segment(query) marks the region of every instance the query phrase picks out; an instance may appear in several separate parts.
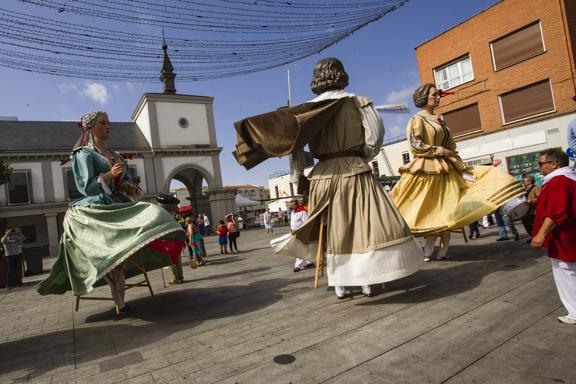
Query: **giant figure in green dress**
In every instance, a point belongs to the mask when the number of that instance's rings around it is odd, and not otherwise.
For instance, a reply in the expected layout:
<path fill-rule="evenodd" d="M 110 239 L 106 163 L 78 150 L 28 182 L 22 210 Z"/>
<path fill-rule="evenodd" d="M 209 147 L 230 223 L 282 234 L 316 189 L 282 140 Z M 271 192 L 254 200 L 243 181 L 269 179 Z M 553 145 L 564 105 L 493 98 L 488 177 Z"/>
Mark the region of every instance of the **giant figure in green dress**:
<path fill-rule="evenodd" d="M 169 265 L 178 258 L 185 244 L 185 235 L 179 224 L 160 206 L 143 202 L 133 202 L 138 192 L 138 188 L 122 156 L 108 148 L 108 140 L 111 130 L 107 114 L 101 110 L 85 114 L 80 124 L 83 132 L 72 152 L 72 168 L 77 189 L 84 197 L 71 201 L 64 219 L 58 258 L 51 271 L 50 276 L 37 288 L 40 294 L 62 294 L 71 289 L 75 295 L 83 295 L 90 292 L 95 285 L 103 284 L 105 279 L 112 287 L 116 286 L 115 302 L 121 309 L 124 305 L 123 296 L 123 279 L 142 273 L 142 269 L 149 270 Z"/>

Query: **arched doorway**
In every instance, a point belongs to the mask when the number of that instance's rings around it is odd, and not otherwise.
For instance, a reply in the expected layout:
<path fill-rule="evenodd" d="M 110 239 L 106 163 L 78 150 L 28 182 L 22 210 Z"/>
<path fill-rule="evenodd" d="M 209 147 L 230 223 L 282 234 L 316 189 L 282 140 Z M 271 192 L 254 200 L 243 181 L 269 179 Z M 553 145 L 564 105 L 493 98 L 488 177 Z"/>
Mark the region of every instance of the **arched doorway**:
<path fill-rule="evenodd" d="M 212 214 L 208 195 L 208 191 L 211 187 L 209 179 L 210 175 L 195 167 L 187 166 L 185 167 L 180 167 L 174 171 L 169 183 L 169 189 L 180 201 L 180 205 L 192 205 L 195 215 L 202 213 L 206 214 L 212 221 Z"/>

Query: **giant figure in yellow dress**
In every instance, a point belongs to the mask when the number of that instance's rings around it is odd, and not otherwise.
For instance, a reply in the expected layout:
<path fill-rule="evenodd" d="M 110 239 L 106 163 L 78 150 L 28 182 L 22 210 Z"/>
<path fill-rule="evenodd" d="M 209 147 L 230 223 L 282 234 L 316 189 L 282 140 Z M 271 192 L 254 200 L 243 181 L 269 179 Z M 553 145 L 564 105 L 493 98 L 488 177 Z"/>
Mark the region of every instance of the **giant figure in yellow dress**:
<path fill-rule="evenodd" d="M 493 211 L 514 197 L 522 195 L 523 191 L 521 184 L 513 177 L 498 170 L 491 166 L 467 166 L 459 156 L 449 129 L 441 118 L 433 114 L 435 108 L 439 105 L 440 93 L 433 84 L 424 84 L 415 90 L 413 97 L 415 105 L 422 109 L 409 120 L 407 127 L 407 138 L 409 147 L 414 159 L 400 168 L 401 178 L 397 185 L 393 188 L 391 196 L 414 235 L 427 236 L 424 252 L 425 260 L 429 261 L 433 251 L 436 237 L 441 235 L 443 246 L 437 257 L 445 259 L 449 242 L 450 230 L 459 229 Z"/>

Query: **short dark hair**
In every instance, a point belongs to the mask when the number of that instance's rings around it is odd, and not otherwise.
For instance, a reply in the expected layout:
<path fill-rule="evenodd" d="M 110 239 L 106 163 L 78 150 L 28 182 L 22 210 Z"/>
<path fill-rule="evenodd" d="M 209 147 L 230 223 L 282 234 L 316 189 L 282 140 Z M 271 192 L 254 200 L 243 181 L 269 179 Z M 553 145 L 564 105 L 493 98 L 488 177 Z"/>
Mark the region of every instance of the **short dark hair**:
<path fill-rule="evenodd" d="M 342 62 L 338 59 L 334 57 L 330 57 L 319 60 L 315 65 L 313 71 L 313 75 L 311 83 L 311 88 L 312 92 L 318 95 L 331 90 L 341 90 L 347 87 L 349 83 L 348 84 L 349 77 L 345 70 Z"/>
<path fill-rule="evenodd" d="M 567 154 L 562 150 L 559 148 L 550 148 L 540 152 L 540 156 L 546 156 L 547 160 L 551 161 L 558 162 L 560 167 L 565 167 L 569 165 L 569 158 Z"/>
<path fill-rule="evenodd" d="M 535 182 L 535 177 L 533 175 L 529 174 L 525 174 L 523 177 L 524 179 L 528 179 L 529 180 L 534 184 Z"/>
<path fill-rule="evenodd" d="M 431 83 L 427 83 L 422 85 L 415 90 L 413 94 L 413 99 L 414 103 L 417 108 L 421 108 L 427 105 L 428 101 L 429 94 L 432 87 L 436 87 L 436 85 Z"/>

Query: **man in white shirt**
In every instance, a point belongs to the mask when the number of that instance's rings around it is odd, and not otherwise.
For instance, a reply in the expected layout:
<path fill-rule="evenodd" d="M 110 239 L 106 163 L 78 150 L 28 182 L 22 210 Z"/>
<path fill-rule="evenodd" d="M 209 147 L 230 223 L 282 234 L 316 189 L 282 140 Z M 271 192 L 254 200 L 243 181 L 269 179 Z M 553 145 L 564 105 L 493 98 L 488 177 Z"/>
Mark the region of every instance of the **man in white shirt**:
<path fill-rule="evenodd" d="M 204 212 L 203 217 L 204 222 L 205 230 L 206 235 L 210 235 L 211 230 L 210 229 L 210 222 L 208 217 Z"/>
<path fill-rule="evenodd" d="M 306 210 L 304 206 L 299 203 L 298 199 L 292 199 L 290 202 L 290 208 L 291 212 L 290 219 L 290 225 L 291 231 L 298 229 L 308 218 Z M 294 272 L 298 272 L 303 270 L 303 269 L 316 267 L 315 266 L 314 262 L 306 260 L 300 258 L 296 258 L 294 268 Z"/>

